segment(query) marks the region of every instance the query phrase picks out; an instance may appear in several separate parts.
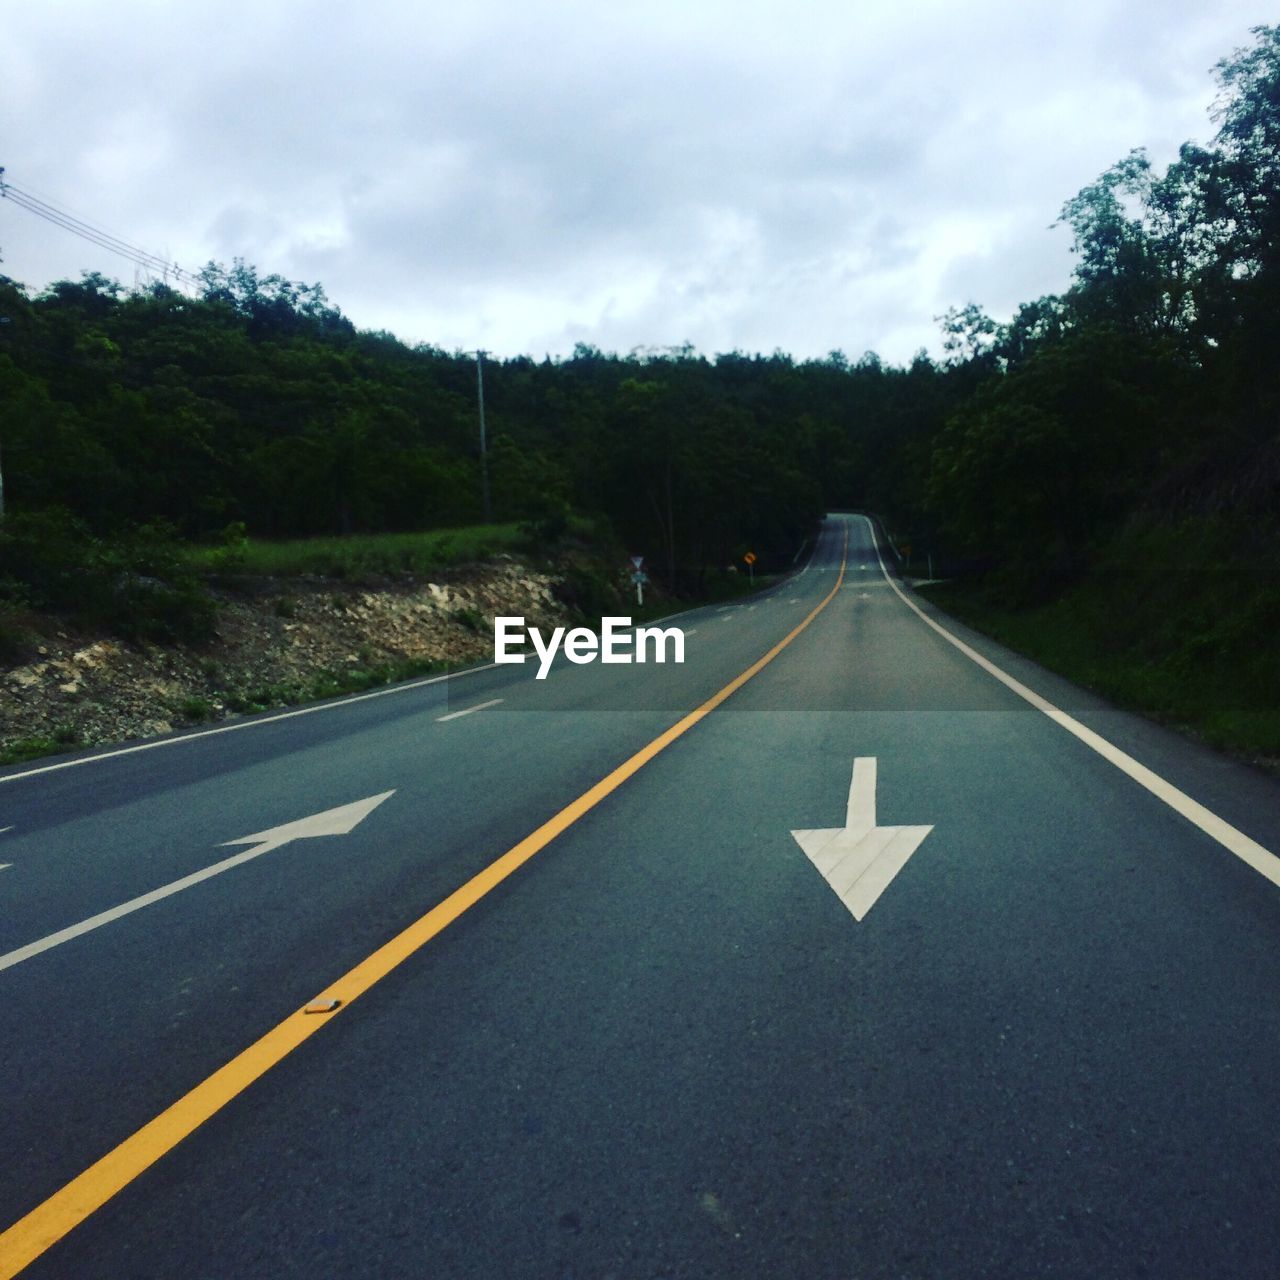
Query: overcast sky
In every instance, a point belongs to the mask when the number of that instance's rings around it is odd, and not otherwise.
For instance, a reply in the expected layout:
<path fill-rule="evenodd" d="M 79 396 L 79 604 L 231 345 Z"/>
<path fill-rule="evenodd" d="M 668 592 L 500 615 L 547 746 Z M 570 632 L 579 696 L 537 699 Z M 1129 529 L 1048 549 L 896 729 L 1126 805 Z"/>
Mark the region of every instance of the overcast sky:
<path fill-rule="evenodd" d="M 799 357 L 873 349 L 895 363 L 940 346 L 934 315 L 974 300 L 1002 320 L 1021 302 L 1067 287 L 1071 266 L 1068 233 L 1049 229 L 1065 200 L 1136 145 L 1163 166 L 1183 141 L 1211 139 L 1212 65 L 1268 19 L 1258 3 L 1223 0 L 857 2 L 487 3 L 73 3 L 0 0 L 0 160 L 7 180 L 188 269 L 241 256 L 266 273 L 317 282 L 355 323 L 450 349 L 483 346 L 499 354 L 568 354 L 578 340 L 619 352 L 691 342 L 702 352 L 785 350 Z M 132 285 L 133 265 L 0 201 L 0 271 L 34 288 L 96 268 Z"/>

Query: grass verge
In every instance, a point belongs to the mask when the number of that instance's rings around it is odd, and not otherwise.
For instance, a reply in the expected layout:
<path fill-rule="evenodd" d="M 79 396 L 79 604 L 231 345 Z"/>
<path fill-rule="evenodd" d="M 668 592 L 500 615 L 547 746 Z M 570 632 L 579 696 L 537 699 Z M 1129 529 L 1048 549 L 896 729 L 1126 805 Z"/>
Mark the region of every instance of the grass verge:
<path fill-rule="evenodd" d="M 967 624 L 1121 706 L 1134 710 L 1280 773 L 1280 583 L 1266 560 L 1242 560 L 1212 529 L 1133 530 L 1119 540 L 1088 575 L 1052 600 L 1022 605 L 994 579 L 939 583 L 918 588 L 925 597 Z"/>
<path fill-rule="evenodd" d="M 197 571 L 283 577 L 310 575 L 345 580 L 405 573 L 424 574 L 464 562 L 482 560 L 500 552 L 513 552 L 526 548 L 529 534 L 514 523 L 440 529 L 427 532 L 372 534 L 273 541 L 240 537 L 229 539 L 224 546 L 188 548 L 185 552 L 188 564 Z"/>
<path fill-rule="evenodd" d="M 78 732 L 68 726 L 59 726 L 51 736 L 34 736 L 21 739 L 0 750 L 0 765 L 18 764 L 54 754 L 59 754 L 76 749 L 84 744 Z"/>
<path fill-rule="evenodd" d="M 306 680 L 253 688 L 215 696 L 232 712 L 249 714 L 287 706 L 294 706 L 360 692 L 428 675 L 443 674 L 458 668 L 444 662 L 425 659 L 413 659 L 338 670 L 324 670 L 316 673 Z"/>

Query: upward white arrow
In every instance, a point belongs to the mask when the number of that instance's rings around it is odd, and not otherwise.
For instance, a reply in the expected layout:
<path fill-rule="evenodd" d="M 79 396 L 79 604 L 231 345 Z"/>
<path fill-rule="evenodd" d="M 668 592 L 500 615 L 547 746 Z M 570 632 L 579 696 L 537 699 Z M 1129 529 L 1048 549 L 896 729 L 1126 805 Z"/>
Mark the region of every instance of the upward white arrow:
<path fill-rule="evenodd" d="M 41 953 L 251 860 L 267 852 L 297 839 L 348 833 L 374 809 L 395 792 L 389 791 L 231 841 L 224 842 L 224 846 L 247 844 L 255 846 L 8 953 L 0 955 L 0 971 Z"/>
<path fill-rule="evenodd" d="M 875 757 L 859 757 L 854 762 L 844 828 L 793 830 L 792 835 L 856 919 L 861 921 L 933 827 L 924 826 L 877 827 L 875 823 L 877 764 Z"/>

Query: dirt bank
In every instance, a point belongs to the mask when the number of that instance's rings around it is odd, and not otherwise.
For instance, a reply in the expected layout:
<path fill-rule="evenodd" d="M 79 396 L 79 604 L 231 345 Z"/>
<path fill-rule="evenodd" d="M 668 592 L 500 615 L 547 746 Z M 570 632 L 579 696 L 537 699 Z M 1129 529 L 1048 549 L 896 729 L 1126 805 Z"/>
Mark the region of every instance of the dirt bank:
<path fill-rule="evenodd" d="M 523 615 L 536 625 L 565 623 L 569 611 L 555 596 L 556 579 L 515 562 L 502 562 L 453 571 L 447 580 L 354 586 L 323 579 L 255 579 L 217 586 L 217 638 L 203 646 L 134 645 L 109 635 L 76 631 L 54 618 L 31 615 L 23 620 L 29 632 L 25 662 L 0 668 L 0 752 L 41 739 L 86 746 L 154 735 L 207 720 L 221 720 L 243 711 L 302 700 L 326 689 L 328 675 L 343 687 L 404 672 L 428 663 L 459 665 L 482 660 L 492 654 L 492 619 L 495 614 Z"/>

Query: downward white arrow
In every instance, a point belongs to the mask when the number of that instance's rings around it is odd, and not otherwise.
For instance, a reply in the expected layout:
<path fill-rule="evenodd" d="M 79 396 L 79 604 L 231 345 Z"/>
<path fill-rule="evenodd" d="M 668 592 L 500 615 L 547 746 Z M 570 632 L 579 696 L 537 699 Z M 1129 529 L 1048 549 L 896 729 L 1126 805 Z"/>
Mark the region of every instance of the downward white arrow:
<path fill-rule="evenodd" d="M 856 919 L 861 921 L 933 827 L 927 826 L 877 827 L 875 823 L 876 758 L 861 757 L 854 760 L 845 827 L 832 829 L 808 829 L 791 831 L 794 838 Z"/>
<path fill-rule="evenodd" d="M 253 847 L 6 954 L 0 956 L 1 971 L 43 952 L 244 863 L 296 839 L 348 833 L 376 807 L 395 792 L 389 791 L 251 835 L 223 843 L 227 845 L 249 844 Z"/>

